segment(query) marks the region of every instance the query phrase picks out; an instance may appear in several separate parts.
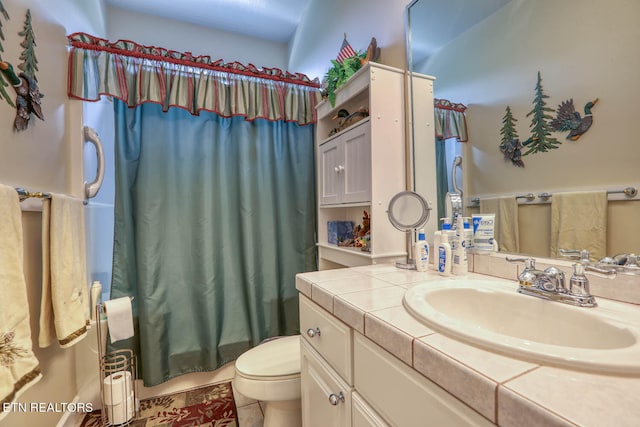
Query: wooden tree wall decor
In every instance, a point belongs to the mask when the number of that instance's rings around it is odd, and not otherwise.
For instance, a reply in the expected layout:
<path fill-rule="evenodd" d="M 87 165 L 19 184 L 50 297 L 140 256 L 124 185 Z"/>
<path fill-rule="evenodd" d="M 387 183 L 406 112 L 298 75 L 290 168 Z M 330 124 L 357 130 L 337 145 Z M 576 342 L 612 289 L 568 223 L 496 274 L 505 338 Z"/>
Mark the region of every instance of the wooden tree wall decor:
<path fill-rule="evenodd" d="M 550 135 L 553 129 L 549 122 L 553 117 L 547 113 L 555 111 L 548 107 L 545 99 L 550 97 L 544 93 L 541 81 L 542 81 L 540 72 L 538 70 L 537 79 L 537 83 L 535 88 L 534 107 L 527 115 L 527 117 L 532 116 L 531 127 L 532 132 L 531 136 L 522 144 L 528 148 L 524 155 L 541 152 L 545 152 L 551 149 L 556 149 L 562 143 Z"/>
<path fill-rule="evenodd" d="M 17 67 L 21 70 L 28 76 L 37 81 L 36 71 L 39 71 L 37 66 L 38 62 L 35 53 L 36 42 L 33 30 L 30 9 L 27 9 L 24 27 L 23 31 L 22 31 L 17 34 L 25 38 L 20 45 L 23 49 L 20 58 L 23 62 Z"/>
<path fill-rule="evenodd" d="M 15 109 L 15 105 L 10 95 L 8 94 L 6 89 L 9 85 L 5 80 L 3 74 L 0 73 L 0 96 L 11 106 Z M 2 20 L 0 20 L 0 61 L 2 61 L 2 57 L 1 53 L 4 53 L 3 43 L 5 39 L 4 34 L 2 30 Z M 8 13 L 0 0 L 0 13 L 6 22 L 10 19 Z"/>
<path fill-rule="evenodd" d="M 16 116 L 14 122 L 14 130 L 19 131 L 25 130 L 29 126 L 31 115 L 33 114 L 40 119 L 44 120 L 41 104 L 41 98 L 45 96 L 40 93 L 35 74 L 37 70 L 37 60 L 35 56 L 35 39 L 32 26 L 30 10 L 27 10 L 24 29 L 17 34 L 24 37 L 23 41 L 20 45 L 24 48 L 20 58 L 23 62 L 17 67 L 22 71 L 18 76 L 10 63 L 4 61 L 0 61 L 0 71 L 13 87 L 16 93 Z"/>
<path fill-rule="evenodd" d="M 513 116 L 510 107 L 507 105 L 505 115 L 502 121 L 503 125 L 500 132 L 502 136 L 501 142 L 499 146 L 500 151 L 502 152 L 506 160 L 510 160 L 515 166 L 524 167 L 524 163 L 521 158 L 521 152 L 522 144 L 517 133 L 515 126 L 516 119 Z"/>

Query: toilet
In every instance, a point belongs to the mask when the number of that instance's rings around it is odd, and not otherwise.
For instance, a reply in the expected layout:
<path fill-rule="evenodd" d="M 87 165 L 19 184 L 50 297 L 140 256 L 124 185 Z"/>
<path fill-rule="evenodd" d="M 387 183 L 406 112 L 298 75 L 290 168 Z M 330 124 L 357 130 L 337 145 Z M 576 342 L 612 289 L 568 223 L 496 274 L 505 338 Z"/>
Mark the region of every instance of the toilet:
<path fill-rule="evenodd" d="M 249 398 L 261 401 L 265 404 L 264 409 L 264 427 L 301 427 L 301 392 L 300 369 L 300 335 L 275 339 L 259 345 L 242 354 L 235 362 L 235 375 L 233 381 L 233 386 L 236 391 Z"/>

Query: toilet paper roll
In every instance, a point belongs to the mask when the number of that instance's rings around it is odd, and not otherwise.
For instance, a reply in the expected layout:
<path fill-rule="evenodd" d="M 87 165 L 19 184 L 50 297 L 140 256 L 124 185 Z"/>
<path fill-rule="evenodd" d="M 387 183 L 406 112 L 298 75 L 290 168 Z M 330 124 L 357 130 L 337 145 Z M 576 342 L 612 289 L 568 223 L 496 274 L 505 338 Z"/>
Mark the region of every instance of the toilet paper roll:
<path fill-rule="evenodd" d="M 127 371 L 118 371 L 104 378 L 103 383 L 103 400 L 106 405 L 116 405 L 121 404 L 129 398 L 133 398 L 133 384 L 131 372 Z"/>
<path fill-rule="evenodd" d="M 130 297 L 123 297 L 104 302 L 107 317 L 107 321 L 111 343 L 132 337 L 134 333 L 133 320 L 131 301 Z"/>
<path fill-rule="evenodd" d="M 133 396 L 130 396 L 126 401 L 118 404 L 112 405 L 106 405 L 107 417 L 111 425 L 116 425 L 123 424 L 129 421 L 133 418 L 134 414 L 134 403 Z"/>

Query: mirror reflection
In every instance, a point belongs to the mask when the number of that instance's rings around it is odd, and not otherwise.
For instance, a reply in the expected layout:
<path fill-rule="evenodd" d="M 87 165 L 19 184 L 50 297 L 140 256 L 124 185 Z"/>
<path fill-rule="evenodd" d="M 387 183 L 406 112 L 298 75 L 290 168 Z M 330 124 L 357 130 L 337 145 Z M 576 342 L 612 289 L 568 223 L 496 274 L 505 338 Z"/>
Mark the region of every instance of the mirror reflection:
<path fill-rule="evenodd" d="M 640 113 L 640 80 L 636 77 L 640 64 L 640 28 L 634 20 L 640 15 L 640 2 L 624 0 L 562 0 L 459 0 L 444 2 L 436 0 L 417 0 L 408 6 L 408 67 L 411 72 L 435 76 L 433 97 L 463 105 L 467 136 L 438 141 L 439 215 L 446 215 L 446 193 L 455 193 L 454 184 L 463 192 L 462 202 L 465 217 L 480 212 L 496 212 L 498 219 L 497 235 L 501 251 L 546 257 L 560 257 L 560 249 L 589 250 L 593 260 L 618 254 L 640 252 L 640 197 L 622 190 L 640 187 L 640 148 L 635 124 Z M 569 128 L 558 125 L 559 120 L 571 118 L 567 111 L 584 121 L 589 117 L 590 125 L 576 139 Z M 420 171 L 420 157 L 416 154 L 416 191 L 425 180 L 433 180 L 433 171 Z M 433 140 L 414 140 L 415 150 Z M 413 116 L 413 123 L 429 119 Z M 566 107 L 572 103 L 576 114 Z M 412 103 L 421 95 L 414 93 Z"/>

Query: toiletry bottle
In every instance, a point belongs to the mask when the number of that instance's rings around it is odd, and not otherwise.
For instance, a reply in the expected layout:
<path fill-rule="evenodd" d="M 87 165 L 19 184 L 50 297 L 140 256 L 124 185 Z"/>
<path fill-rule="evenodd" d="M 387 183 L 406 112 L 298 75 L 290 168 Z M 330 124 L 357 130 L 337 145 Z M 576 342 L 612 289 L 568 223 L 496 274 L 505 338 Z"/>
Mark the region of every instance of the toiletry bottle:
<path fill-rule="evenodd" d="M 445 276 L 449 276 L 451 273 L 451 246 L 449 243 L 449 231 L 444 231 L 441 237 L 441 241 L 438 247 L 438 271 L 441 275 Z"/>
<path fill-rule="evenodd" d="M 433 247 L 435 251 L 434 255 L 437 257 L 437 249 L 441 241 L 441 237 L 443 233 L 447 230 L 451 230 L 451 225 L 450 218 L 446 217 L 445 218 L 441 218 L 440 221 L 442 221 L 442 225 L 441 230 L 437 230 L 434 234 L 434 242 Z"/>
<path fill-rule="evenodd" d="M 428 267 L 429 259 L 429 247 L 427 242 L 425 238 L 425 234 L 424 229 L 420 229 L 418 235 L 418 239 L 414 245 L 414 252 L 416 268 L 419 271 L 427 271 Z"/>
<path fill-rule="evenodd" d="M 464 230 L 465 240 L 467 253 L 468 255 L 469 251 L 473 249 L 473 231 L 471 226 L 472 222 L 471 217 L 465 217 L 463 218 L 464 222 Z"/>
<path fill-rule="evenodd" d="M 455 275 L 466 275 L 468 272 L 468 262 L 467 258 L 464 226 L 462 214 L 457 217 L 457 222 L 455 232 L 455 242 L 452 246 L 452 273 Z"/>

